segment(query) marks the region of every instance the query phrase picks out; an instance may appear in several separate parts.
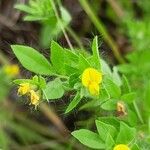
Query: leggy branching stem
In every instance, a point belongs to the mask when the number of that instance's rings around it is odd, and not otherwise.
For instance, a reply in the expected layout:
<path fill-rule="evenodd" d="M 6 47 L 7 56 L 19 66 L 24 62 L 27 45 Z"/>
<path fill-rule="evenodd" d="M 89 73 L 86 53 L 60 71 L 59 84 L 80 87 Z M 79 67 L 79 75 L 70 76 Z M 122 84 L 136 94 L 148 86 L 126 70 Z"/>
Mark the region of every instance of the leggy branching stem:
<path fill-rule="evenodd" d="M 67 28 L 66 26 L 66 29 L 70 35 L 71 37 L 72 35 L 72 37 L 76 42 L 81 49 L 82 50 L 86 51 L 84 47 L 77 34 L 68 26 Z"/>
<path fill-rule="evenodd" d="M 108 44 L 111 48 L 113 52 L 115 57 L 118 61 L 120 63 L 124 63 L 125 61 L 121 55 L 118 48 L 117 44 L 115 42 L 109 34 L 103 23 L 101 21 L 93 11 L 90 6 L 88 2 L 88 0 L 79 0 L 80 3 L 82 7 L 88 15 L 91 20 L 99 32 L 99 33 L 103 35 L 104 39 Z"/>
<path fill-rule="evenodd" d="M 72 28 L 68 25 L 69 26 L 65 26 L 65 28 L 68 33 L 76 42 L 81 50 L 85 51 L 85 49 L 78 35 L 74 32 Z M 64 6 L 62 5 L 61 0 L 57 0 L 58 6 L 60 8 Z"/>
<path fill-rule="evenodd" d="M 62 21 L 60 17 L 59 16 L 57 9 L 55 5 L 55 2 L 52 0 L 50 0 L 50 2 L 53 8 L 55 14 L 58 22 L 64 35 L 67 42 L 71 50 L 74 51 L 73 47 L 66 32 Z"/>

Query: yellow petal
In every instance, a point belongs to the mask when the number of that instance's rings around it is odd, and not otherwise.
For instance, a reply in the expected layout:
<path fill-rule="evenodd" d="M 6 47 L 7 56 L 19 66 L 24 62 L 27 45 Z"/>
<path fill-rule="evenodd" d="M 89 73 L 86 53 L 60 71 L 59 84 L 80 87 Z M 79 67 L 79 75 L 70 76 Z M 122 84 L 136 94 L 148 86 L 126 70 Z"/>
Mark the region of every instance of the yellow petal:
<path fill-rule="evenodd" d="M 89 86 L 88 88 L 91 95 L 99 95 L 99 91 L 100 87 L 99 89 L 99 84 L 95 83 L 97 82 L 92 82 Z"/>
<path fill-rule="evenodd" d="M 82 84 L 86 87 L 88 87 L 90 81 L 89 68 L 87 69 L 85 69 L 82 75 Z"/>
<path fill-rule="evenodd" d="M 130 150 L 130 149 L 127 145 L 123 144 L 118 144 L 120 145 L 116 145 L 113 150 Z"/>
<path fill-rule="evenodd" d="M 30 90 L 30 96 L 31 104 L 32 104 L 36 106 L 39 104 L 39 100 L 40 100 L 39 96 L 34 90 Z"/>
<path fill-rule="evenodd" d="M 30 84 L 28 83 L 23 83 L 21 84 L 20 85 L 20 86 L 18 90 L 18 94 L 20 95 L 24 95 L 28 93 L 30 89 Z"/>
<path fill-rule="evenodd" d="M 88 68 L 86 69 L 85 69 L 82 75 L 82 84 L 86 87 L 88 87 L 91 82 L 96 82 L 98 84 L 102 82 L 102 74 L 100 72 L 93 68 Z"/>
<path fill-rule="evenodd" d="M 97 84 L 101 83 L 102 79 L 102 74 L 100 72 L 93 68 L 89 68 L 89 74 L 91 82 L 96 82 Z"/>

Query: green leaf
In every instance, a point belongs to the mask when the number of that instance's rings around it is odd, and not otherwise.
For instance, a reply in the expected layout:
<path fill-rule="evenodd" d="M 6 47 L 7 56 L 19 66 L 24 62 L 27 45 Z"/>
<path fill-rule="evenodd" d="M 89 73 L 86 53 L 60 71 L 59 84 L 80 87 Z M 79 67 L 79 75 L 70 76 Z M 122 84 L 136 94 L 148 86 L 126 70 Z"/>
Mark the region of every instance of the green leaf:
<path fill-rule="evenodd" d="M 135 92 L 132 92 L 125 94 L 121 96 L 121 100 L 122 100 L 128 103 L 131 103 L 135 100 L 136 94 Z"/>
<path fill-rule="evenodd" d="M 41 89 L 46 88 L 46 83 L 45 78 L 44 78 L 41 76 L 39 76 L 38 81 L 39 85 Z"/>
<path fill-rule="evenodd" d="M 60 7 L 61 17 L 64 24 L 64 26 L 68 25 L 71 20 L 71 17 L 69 13 L 64 7 Z"/>
<path fill-rule="evenodd" d="M 120 75 L 119 75 L 117 67 L 113 67 L 113 71 L 112 75 L 114 83 L 115 83 L 119 86 L 121 86 L 122 82 L 121 81 Z"/>
<path fill-rule="evenodd" d="M 46 23 L 42 25 L 40 33 L 40 43 L 42 46 L 47 48 L 47 46 L 48 48 L 50 44 L 52 39 L 53 39 L 57 36 L 58 38 L 59 34 L 57 34 L 61 31 L 56 30 L 56 24 L 57 22 L 56 17 L 51 17 L 51 20 L 50 18 L 51 22 L 50 20 L 49 23 L 46 24 Z"/>
<path fill-rule="evenodd" d="M 133 126 L 137 126 L 138 120 L 136 112 L 129 109 L 128 110 L 127 114 L 129 115 L 125 116 L 124 120 L 125 119 L 128 123 L 129 125 Z"/>
<path fill-rule="evenodd" d="M 79 110 L 81 110 L 85 109 L 86 110 L 95 108 L 96 109 L 95 107 L 99 107 L 101 103 L 99 99 L 97 100 L 98 99 L 94 99 L 92 100 L 91 100 L 82 105 Z M 84 93 L 84 95 L 85 95 L 85 94 Z"/>
<path fill-rule="evenodd" d="M 106 100 L 110 99 L 110 96 L 106 88 L 104 87 L 102 87 L 100 91 L 99 99 L 102 101 L 106 101 Z M 103 85 L 102 84 L 102 86 L 103 86 Z"/>
<path fill-rule="evenodd" d="M 111 98 L 119 98 L 121 94 L 121 90 L 119 86 L 116 85 L 118 84 L 116 84 L 112 81 L 113 80 L 109 78 L 105 78 L 104 81 L 104 85 L 108 92 Z"/>
<path fill-rule="evenodd" d="M 25 12 L 28 13 L 32 14 L 33 13 L 33 9 L 30 7 L 26 5 L 22 4 L 16 4 L 15 7 L 17 9 Z"/>
<path fill-rule="evenodd" d="M 39 52 L 32 48 L 27 46 L 19 45 L 12 45 L 11 47 L 14 53 L 23 66 L 30 71 L 35 73 L 38 74 L 45 75 L 49 75 L 53 72 L 52 69 L 51 65 L 50 64 L 44 56 L 39 53 Z"/>
<path fill-rule="evenodd" d="M 54 41 L 52 41 L 51 44 L 51 58 L 50 56 L 52 64 L 54 68 L 57 73 L 64 74 L 64 65 L 65 59 L 64 55 L 65 51 L 64 50 L 59 44 Z"/>
<path fill-rule="evenodd" d="M 78 55 L 75 55 L 77 54 L 68 49 L 64 49 L 65 51 L 65 56 L 64 54 L 65 60 L 64 64 L 65 62 L 65 72 L 67 75 L 71 75 L 77 73 L 77 71 L 79 75 L 78 61 L 79 59 Z"/>
<path fill-rule="evenodd" d="M 96 149 L 105 149 L 105 145 L 104 143 L 99 136 L 99 135 L 91 131 L 84 129 L 79 129 L 81 130 L 77 130 L 71 133 L 71 134 L 83 144 L 91 148 Z"/>
<path fill-rule="evenodd" d="M 104 122 L 97 120 L 96 121 L 96 126 L 99 134 L 101 138 L 105 141 L 106 140 L 108 135 L 110 134 L 110 136 L 115 137 L 115 136 L 117 132 L 117 129 L 116 131 L 115 127 L 112 126 L 112 125 L 104 123 Z"/>
<path fill-rule="evenodd" d="M 78 67 L 77 63 L 79 59 L 79 56 L 75 53 L 70 50 L 65 48 L 64 51 L 65 49 L 65 64 L 66 64 L 72 67 L 77 68 Z"/>
<path fill-rule="evenodd" d="M 80 101 L 82 97 L 81 96 L 80 92 L 77 92 L 76 96 L 75 96 L 67 108 L 65 112 L 66 113 L 67 113 L 74 109 Z"/>
<path fill-rule="evenodd" d="M 96 69 L 101 70 L 101 65 L 99 52 L 98 47 L 98 38 L 96 35 L 94 39 L 93 38 L 92 48 L 93 56 L 93 60 L 95 68 L 98 68 Z"/>
<path fill-rule="evenodd" d="M 120 144 L 121 143 L 128 144 L 133 140 L 135 139 L 136 131 L 136 129 L 134 128 L 129 127 L 128 125 L 123 122 L 120 122 L 120 130 L 117 137 L 116 142 L 116 143 Z"/>
<path fill-rule="evenodd" d="M 134 144 L 131 148 L 131 150 L 140 150 L 140 149 L 137 144 Z"/>
<path fill-rule="evenodd" d="M 113 126 L 118 130 L 119 130 L 120 123 L 117 119 L 116 117 L 110 117 L 112 116 L 108 117 L 100 117 L 97 119 L 105 123 Z"/>
<path fill-rule="evenodd" d="M 33 1 L 35 0 L 30 0 L 29 3 L 24 5 L 25 4 L 19 4 L 15 5 L 15 9 L 16 8 L 27 13 L 27 16 L 25 16 L 25 20 L 32 21 L 41 21 L 43 23 L 45 21 L 50 21 L 53 16 L 54 16 L 54 12 L 51 5 L 50 1 L 45 0 L 39 1 L 40 0 Z"/>
<path fill-rule="evenodd" d="M 131 92 L 131 88 L 129 84 L 129 82 L 126 76 L 124 74 L 122 77 L 122 88 L 121 86 L 122 90 L 123 93 L 127 93 Z"/>
<path fill-rule="evenodd" d="M 79 54 L 79 67 L 78 67 L 81 73 L 85 70 L 85 69 L 90 67 L 90 65 L 87 59 L 81 54 Z"/>
<path fill-rule="evenodd" d="M 65 65 L 65 72 L 67 76 L 69 76 L 78 72 L 79 72 L 79 70 L 66 64 Z"/>
<path fill-rule="evenodd" d="M 70 87 L 74 87 L 74 86 L 79 80 L 79 76 L 81 76 L 77 73 L 72 74 L 69 78 L 69 83 Z"/>
<path fill-rule="evenodd" d="M 115 144 L 115 142 L 110 134 L 108 133 L 106 136 L 105 144 L 107 149 L 105 150 L 112 150 L 112 148 Z"/>
<path fill-rule="evenodd" d="M 45 89 L 43 90 L 44 96 L 43 94 L 43 99 L 52 99 L 50 100 L 54 99 L 58 99 L 62 97 L 64 93 L 64 91 L 62 83 L 60 79 L 58 78 L 54 79 L 56 80 L 51 81 L 47 84 Z"/>
<path fill-rule="evenodd" d="M 117 67 L 120 72 L 126 74 L 130 74 L 138 72 L 137 71 L 137 67 L 136 69 L 135 65 L 131 64 L 120 64 L 122 65 L 118 65 Z"/>
<path fill-rule="evenodd" d="M 18 85 L 24 83 L 33 83 L 34 85 L 34 81 L 30 79 L 17 79 L 13 81 L 13 83 L 18 84 Z"/>
<path fill-rule="evenodd" d="M 104 74 L 111 76 L 112 76 L 112 73 L 110 68 L 108 64 L 102 59 L 101 60 L 101 69 L 103 74 L 106 75 Z"/>
<path fill-rule="evenodd" d="M 46 20 L 48 18 L 44 17 L 41 17 L 32 15 L 28 15 L 24 17 L 24 21 L 35 21 Z"/>
<path fill-rule="evenodd" d="M 109 110 L 110 111 L 118 109 L 117 108 L 117 100 L 111 99 L 108 100 L 104 103 L 101 105 L 101 108 L 105 110 Z"/>

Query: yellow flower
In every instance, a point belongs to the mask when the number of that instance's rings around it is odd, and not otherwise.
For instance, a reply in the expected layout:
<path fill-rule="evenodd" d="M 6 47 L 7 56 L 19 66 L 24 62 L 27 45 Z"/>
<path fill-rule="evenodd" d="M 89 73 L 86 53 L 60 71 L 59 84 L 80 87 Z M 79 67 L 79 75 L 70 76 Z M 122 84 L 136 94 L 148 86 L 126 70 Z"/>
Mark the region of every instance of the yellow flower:
<path fill-rule="evenodd" d="M 23 95 L 27 94 L 30 90 L 30 84 L 28 83 L 24 83 L 20 84 L 20 86 L 18 90 L 18 95 Z"/>
<path fill-rule="evenodd" d="M 9 65 L 4 67 L 4 72 L 8 75 L 13 76 L 17 76 L 19 74 L 20 70 L 19 71 L 19 66 L 14 64 L 15 65 Z"/>
<path fill-rule="evenodd" d="M 89 89 L 89 92 L 93 95 L 98 95 L 99 93 L 99 85 L 102 81 L 102 73 L 101 73 L 95 69 L 93 68 L 88 68 L 86 69 L 85 69 L 82 75 L 82 84 Z"/>
<path fill-rule="evenodd" d="M 123 144 L 119 144 L 115 146 L 113 150 L 130 150 L 130 149 L 127 145 Z"/>
<path fill-rule="evenodd" d="M 31 104 L 32 104 L 36 106 L 40 103 L 39 102 L 40 98 L 38 93 L 33 90 L 30 90 L 30 96 Z"/>

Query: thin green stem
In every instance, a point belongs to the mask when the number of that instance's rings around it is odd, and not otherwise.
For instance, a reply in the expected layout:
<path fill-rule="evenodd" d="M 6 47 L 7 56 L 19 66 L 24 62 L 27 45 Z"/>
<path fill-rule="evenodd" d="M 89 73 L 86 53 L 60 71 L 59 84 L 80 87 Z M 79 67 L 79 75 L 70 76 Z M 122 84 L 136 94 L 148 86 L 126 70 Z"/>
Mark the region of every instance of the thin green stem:
<path fill-rule="evenodd" d="M 118 61 L 120 63 L 124 63 L 125 61 L 121 55 L 118 48 L 117 44 L 115 42 L 109 34 L 103 23 L 101 21 L 93 11 L 90 7 L 90 6 L 87 0 L 79 0 L 80 3 L 83 8 L 88 15 L 91 20 L 99 32 L 99 33 L 103 35 L 104 39 L 108 44 L 111 48 L 113 52 L 115 57 Z"/>
<path fill-rule="evenodd" d="M 52 0 L 50 0 L 50 2 L 52 6 L 56 16 L 58 22 L 64 35 L 67 42 L 71 50 L 74 51 L 73 47 L 66 32 L 63 24 L 59 16 L 57 9 L 55 5 L 55 2 Z"/>
<path fill-rule="evenodd" d="M 142 124 L 144 123 L 142 116 L 137 105 L 135 101 L 134 100 L 133 105 L 134 107 L 136 112 L 139 119 Z"/>
<path fill-rule="evenodd" d="M 110 5 L 120 20 L 121 19 L 124 17 L 125 13 L 123 9 L 118 2 L 119 1 L 113 0 L 107 0 L 107 1 Z"/>
<path fill-rule="evenodd" d="M 68 77 L 64 75 L 55 74 L 51 74 L 53 75 L 60 78 L 64 79 L 68 79 Z"/>
<path fill-rule="evenodd" d="M 71 35 L 69 36 L 73 36 L 72 37 L 76 42 L 81 49 L 82 50 L 85 52 L 86 51 L 83 45 L 78 36 L 69 26 L 69 25 L 65 27 L 66 31 Z M 57 0 L 59 7 L 62 7 L 62 4 L 60 0 Z"/>
<path fill-rule="evenodd" d="M 80 48 L 85 51 L 85 49 L 77 34 L 69 27 L 66 27 L 66 29 L 68 32 L 74 39 Z"/>
<path fill-rule="evenodd" d="M 68 32 L 72 37 L 73 39 L 74 37 L 74 39 L 77 43 L 80 48 L 84 50 L 85 50 L 82 43 L 79 38 L 77 34 L 68 26 L 65 27 Z M 59 8 L 62 7 L 62 4 L 60 0 L 57 0 Z"/>

